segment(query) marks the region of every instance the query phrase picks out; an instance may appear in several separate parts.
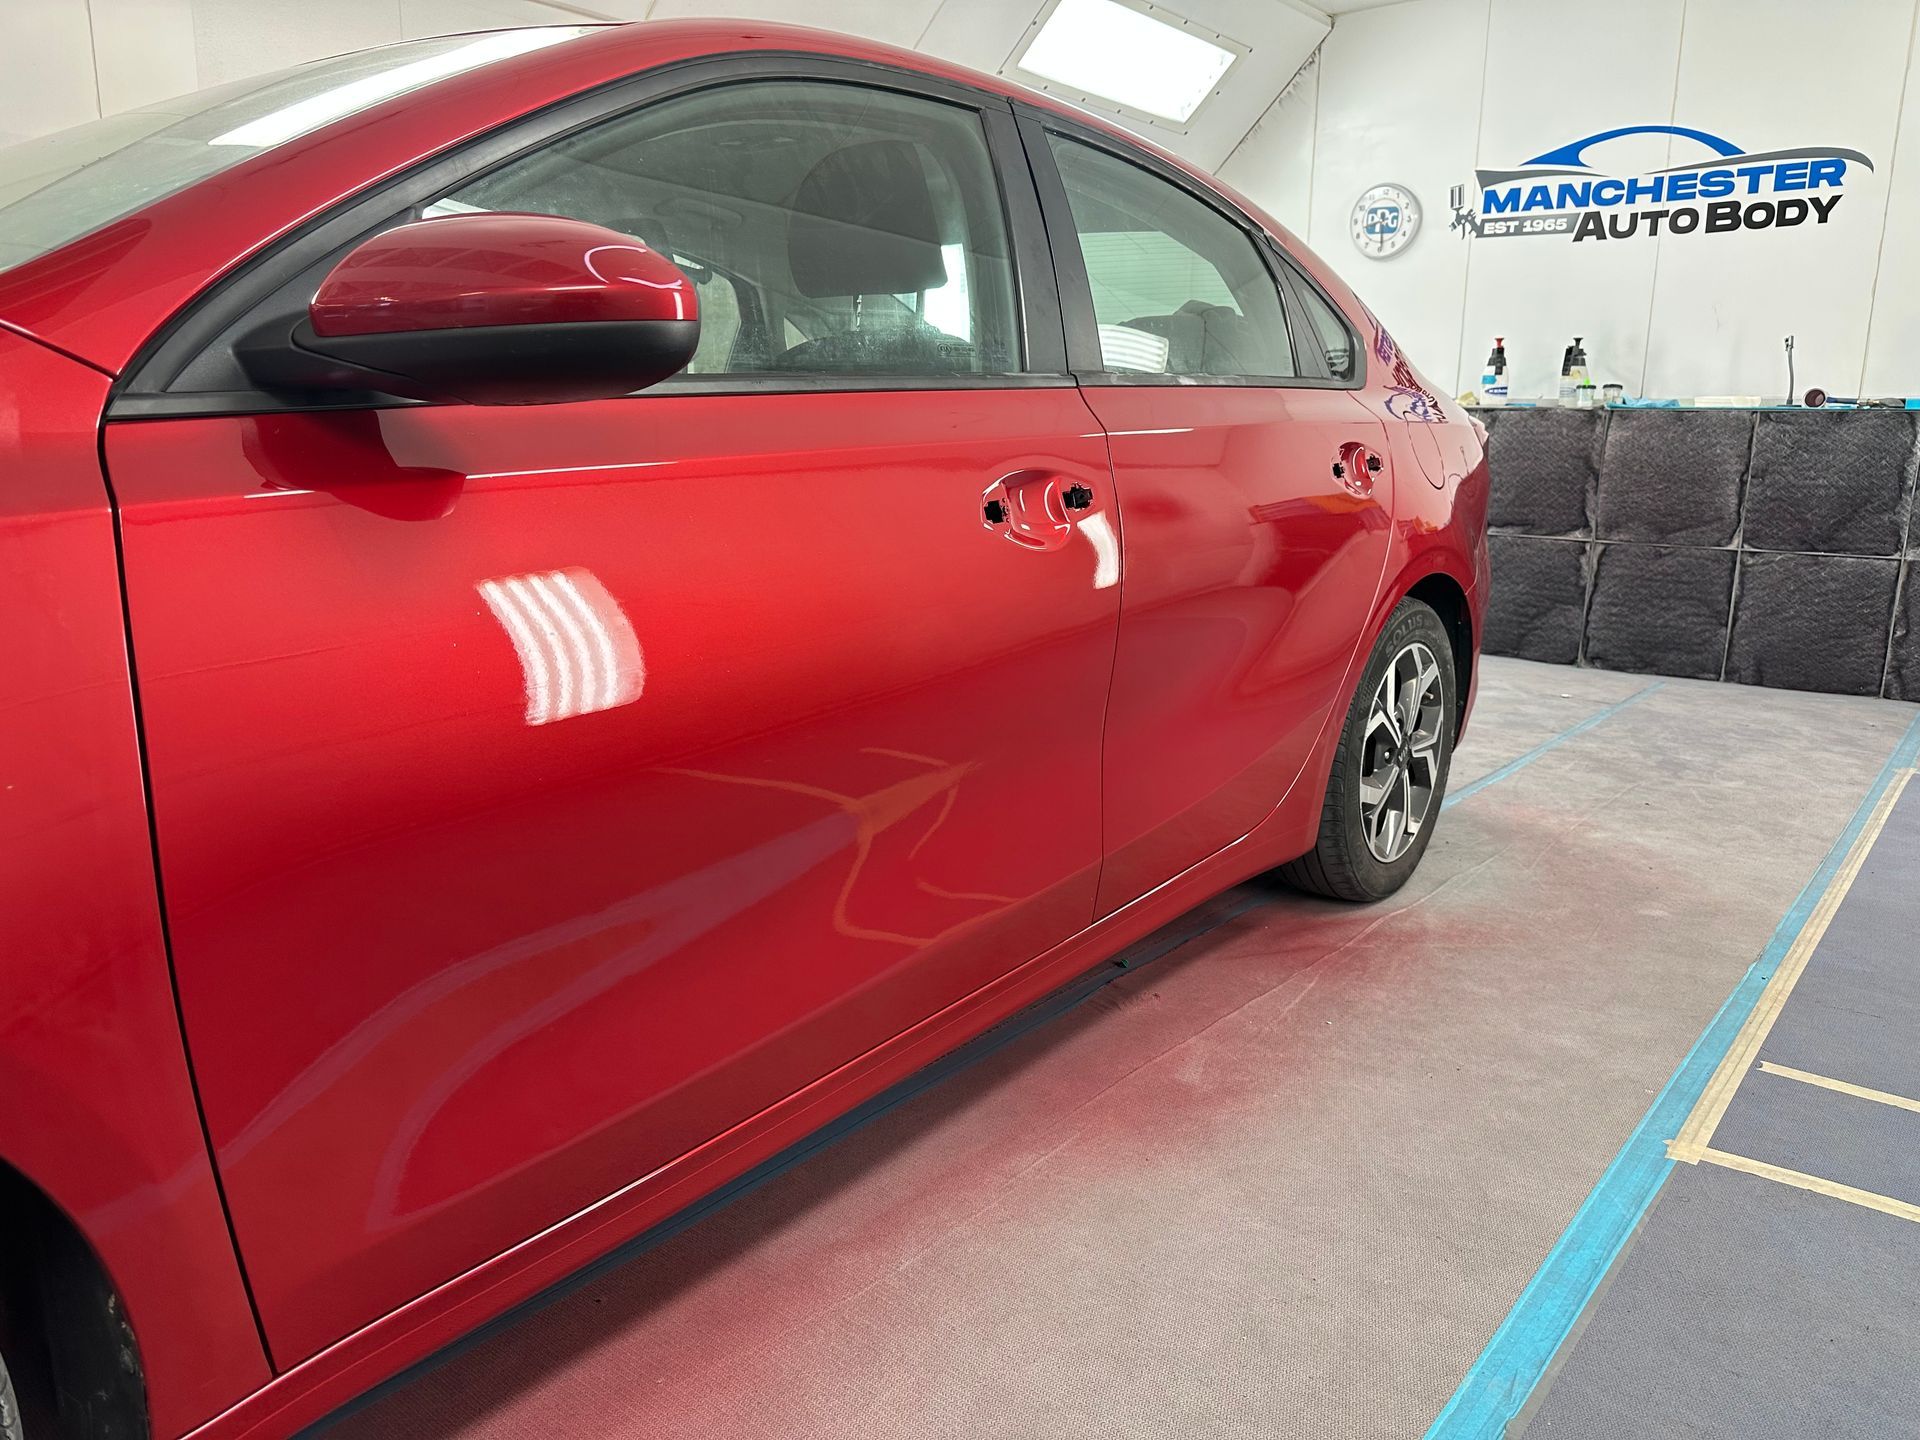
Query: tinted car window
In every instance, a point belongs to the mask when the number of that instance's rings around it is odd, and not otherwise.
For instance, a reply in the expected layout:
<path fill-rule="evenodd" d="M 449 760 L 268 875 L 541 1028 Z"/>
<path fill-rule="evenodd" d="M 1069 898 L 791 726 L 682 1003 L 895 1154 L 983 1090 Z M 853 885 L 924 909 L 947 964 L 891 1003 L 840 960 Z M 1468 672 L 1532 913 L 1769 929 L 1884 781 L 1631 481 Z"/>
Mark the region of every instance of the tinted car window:
<path fill-rule="evenodd" d="M 1320 294 L 1296 275 L 1292 287 L 1292 295 L 1296 303 L 1296 316 L 1305 322 L 1300 328 L 1302 350 L 1310 344 L 1316 347 L 1320 366 L 1331 379 L 1348 380 L 1355 376 L 1357 359 L 1355 337 L 1346 322 Z"/>
<path fill-rule="evenodd" d="M 1236 224 L 1188 192 L 1142 168 L 1090 146 L 1054 135 L 1050 140 L 1067 193 L 1088 274 L 1105 368 L 1115 372 L 1286 378 L 1297 374 L 1278 291 L 1254 244 Z"/>
<path fill-rule="evenodd" d="M 771 81 L 738 84 L 669 99 L 565 138 L 460 188 L 425 210 L 430 215 L 473 209 L 531 211 L 589 220 L 635 236 L 675 260 L 699 288 L 703 332 L 690 374 L 1005 374 L 1020 369 L 1015 283 L 1004 213 L 983 129 L 976 112 L 946 103 L 831 82 Z"/>

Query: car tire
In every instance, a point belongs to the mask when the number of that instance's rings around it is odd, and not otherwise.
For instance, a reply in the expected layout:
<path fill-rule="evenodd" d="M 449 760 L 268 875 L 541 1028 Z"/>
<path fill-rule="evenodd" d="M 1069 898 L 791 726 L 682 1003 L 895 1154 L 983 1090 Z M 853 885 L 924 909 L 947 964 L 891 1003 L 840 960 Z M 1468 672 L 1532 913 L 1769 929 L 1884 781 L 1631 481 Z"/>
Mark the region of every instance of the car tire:
<path fill-rule="evenodd" d="M 3 1358 L 0 1358 L 0 1440 L 25 1440 L 17 1398 Z"/>
<path fill-rule="evenodd" d="M 1349 708 L 1328 783 L 1315 849 L 1279 869 L 1288 884 L 1312 893 L 1353 902 L 1375 902 L 1396 892 L 1416 870 L 1439 817 L 1450 767 L 1457 710 L 1453 654 L 1447 629 L 1433 609 L 1409 596 L 1397 606 L 1371 652 Z"/>

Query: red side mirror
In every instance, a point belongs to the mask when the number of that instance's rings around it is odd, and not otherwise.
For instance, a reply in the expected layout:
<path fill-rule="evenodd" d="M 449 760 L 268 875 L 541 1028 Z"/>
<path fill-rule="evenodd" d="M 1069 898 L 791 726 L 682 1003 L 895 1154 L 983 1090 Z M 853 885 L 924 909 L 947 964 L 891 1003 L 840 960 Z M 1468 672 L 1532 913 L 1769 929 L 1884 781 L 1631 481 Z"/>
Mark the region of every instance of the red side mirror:
<path fill-rule="evenodd" d="M 383 232 L 350 251 L 319 286 L 306 318 L 288 338 L 292 353 L 269 354 L 256 339 L 243 357 L 259 379 L 278 388 L 371 390 L 414 398 L 484 404 L 547 403 L 624 395 L 679 372 L 691 360 L 700 336 L 695 286 L 668 258 L 631 236 L 577 220 L 541 215 L 485 212 L 428 219 Z"/>

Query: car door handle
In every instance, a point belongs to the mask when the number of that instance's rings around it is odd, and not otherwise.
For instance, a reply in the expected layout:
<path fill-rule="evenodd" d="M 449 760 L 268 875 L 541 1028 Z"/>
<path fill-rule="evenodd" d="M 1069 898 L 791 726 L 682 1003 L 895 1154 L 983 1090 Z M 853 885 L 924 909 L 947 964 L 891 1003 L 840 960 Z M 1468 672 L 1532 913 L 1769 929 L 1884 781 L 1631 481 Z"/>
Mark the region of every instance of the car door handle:
<path fill-rule="evenodd" d="M 1013 471 L 990 484 L 981 496 L 983 526 L 1023 548 L 1039 551 L 1057 550 L 1070 542 L 1075 526 L 1074 513 L 1089 510 L 1096 499 L 1092 488 L 1041 468 Z"/>
<path fill-rule="evenodd" d="M 1331 467 L 1331 475 L 1356 497 L 1366 498 L 1371 496 L 1375 477 L 1382 471 L 1384 463 L 1381 457 L 1362 442 L 1352 441 L 1342 445 Z"/>

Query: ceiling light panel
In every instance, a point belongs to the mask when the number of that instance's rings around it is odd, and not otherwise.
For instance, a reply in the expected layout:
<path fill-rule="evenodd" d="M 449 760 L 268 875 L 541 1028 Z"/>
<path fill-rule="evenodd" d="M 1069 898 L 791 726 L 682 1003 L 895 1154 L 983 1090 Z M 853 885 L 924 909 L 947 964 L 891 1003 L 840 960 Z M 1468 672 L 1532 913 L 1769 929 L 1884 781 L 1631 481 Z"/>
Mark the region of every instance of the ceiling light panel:
<path fill-rule="evenodd" d="M 1106 101 L 1154 120 L 1184 125 L 1215 90 L 1245 47 L 1193 25 L 1161 6 L 1124 0 L 1057 0 L 1017 59 L 1016 68 L 1041 82 L 1043 88 Z"/>

